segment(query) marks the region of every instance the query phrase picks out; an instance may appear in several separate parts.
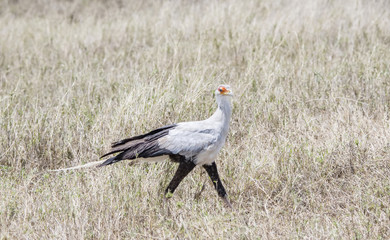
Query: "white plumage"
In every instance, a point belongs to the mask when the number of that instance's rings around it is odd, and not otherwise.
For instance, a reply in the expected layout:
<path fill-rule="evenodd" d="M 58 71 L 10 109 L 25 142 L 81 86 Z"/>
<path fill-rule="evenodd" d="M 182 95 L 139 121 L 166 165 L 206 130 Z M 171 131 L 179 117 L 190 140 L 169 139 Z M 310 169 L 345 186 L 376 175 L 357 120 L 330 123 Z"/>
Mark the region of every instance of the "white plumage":
<path fill-rule="evenodd" d="M 229 85 L 220 85 L 215 92 L 216 99 L 218 107 L 215 113 L 209 118 L 202 121 L 184 122 L 166 126 L 154 130 L 148 133 L 119 141 L 112 144 L 111 150 L 102 157 L 117 153 L 119 154 L 106 160 L 96 162 L 100 167 L 112 164 L 122 160 L 132 160 L 134 163 L 147 161 L 148 162 L 164 160 L 168 156 L 172 161 L 180 163 L 174 176 L 165 192 L 173 193 L 177 187 L 184 178 L 195 166 L 199 165 L 203 166 L 209 175 L 220 197 L 222 197 L 227 205 L 231 206 L 227 198 L 226 192 L 219 177 L 215 161 L 217 156 L 224 144 L 228 133 L 230 120 L 232 111 L 231 104 L 232 91 Z M 70 168 L 68 169 L 77 169 L 87 165 Z M 88 166 L 92 166 L 89 162 Z"/>
<path fill-rule="evenodd" d="M 221 85 L 216 91 L 216 95 L 218 107 L 215 113 L 209 118 L 202 121 L 178 123 L 176 127 L 170 131 L 166 137 L 159 139 L 159 143 L 160 147 L 170 150 L 174 154 L 179 154 L 184 156 L 187 158 L 193 158 L 194 163 L 197 165 L 210 164 L 215 161 L 217 155 L 223 146 L 227 137 L 231 115 L 231 99 L 232 93 L 229 86 L 225 85 Z M 223 87 L 229 92 L 223 95 L 219 89 Z"/>

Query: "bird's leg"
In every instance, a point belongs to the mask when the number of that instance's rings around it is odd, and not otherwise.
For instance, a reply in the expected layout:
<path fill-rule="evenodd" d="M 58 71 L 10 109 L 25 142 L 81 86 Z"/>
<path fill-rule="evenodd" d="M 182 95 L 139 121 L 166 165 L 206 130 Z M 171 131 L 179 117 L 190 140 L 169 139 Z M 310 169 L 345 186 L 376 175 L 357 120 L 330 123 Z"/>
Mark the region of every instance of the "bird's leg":
<path fill-rule="evenodd" d="M 217 191 L 219 196 L 221 197 L 228 207 L 232 208 L 232 206 L 229 201 L 227 195 L 226 191 L 219 177 L 218 170 L 217 172 L 217 167 L 215 162 L 214 162 L 210 165 L 203 165 L 203 166 L 207 172 L 212 181 L 214 186 Z"/>
<path fill-rule="evenodd" d="M 206 182 L 207 181 L 204 181 L 201 188 L 199 192 L 198 192 L 194 195 L 194 199 L 199 199 L 200 197 L 200 196 L 204 190 L 206 185 L 205 186 Z"/>
<path fill-rule="evenodd" d="M 170 198 L 173 193 L 183 179 L 193 170 L 196 165 L 192 162 L 191 161 L 185 162 L 187 161 L 183 161 L 179 163 L 179 166 L 173 178 L 169 184 L 165 191 L 165 196 L 166 198 Z"/>

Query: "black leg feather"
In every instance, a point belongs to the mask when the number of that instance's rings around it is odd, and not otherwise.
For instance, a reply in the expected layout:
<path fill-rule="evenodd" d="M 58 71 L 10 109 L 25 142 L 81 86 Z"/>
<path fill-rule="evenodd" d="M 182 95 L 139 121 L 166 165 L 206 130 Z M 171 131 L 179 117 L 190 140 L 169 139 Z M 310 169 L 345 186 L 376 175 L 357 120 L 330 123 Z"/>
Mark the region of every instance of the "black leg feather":
<path fill-rule="evenodd" d="M 218 193 L 218 194 L 224 201 L 228 206 L 232 208 L 232 207 L 227 197 L 227 194 L 225 189 L 219 177 L 218 170 L 217 172 L 217 167 L 215 162 L 214 162 L 210 165 L 203 165 L 203 166 L 207 172 L 212 181 L 214 186 Z"/>
<path fill-rule="evenodd" d="M 165 191 L 165 195 L 167 198 L 167 193 L 173 193 L 183 179 L 193 170 L 196 165 L 193 162 L 189 161 L 183 161 L 179 163 L 179 166 L 173 178 L 169 184 Z"/>
<path fill-rule="evenodd" d="M 219 196 L 221 197 L 225 197 L 227 195 L 224 187 L 219 177 L 219 176 L 215 162 L 214 162 L 210 165 L 203 165 L 203 166 L 207 172 L 213 183 L 213 184 L 217 191 Z"/>

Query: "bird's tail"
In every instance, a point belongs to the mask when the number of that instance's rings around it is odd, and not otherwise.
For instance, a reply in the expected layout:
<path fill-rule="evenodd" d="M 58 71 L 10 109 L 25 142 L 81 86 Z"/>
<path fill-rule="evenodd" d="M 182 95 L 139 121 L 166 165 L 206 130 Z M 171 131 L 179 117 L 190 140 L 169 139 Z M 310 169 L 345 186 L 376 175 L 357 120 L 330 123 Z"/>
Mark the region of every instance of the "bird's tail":
<path fill-rule="evenodd" d="M 111 158 L 107 160 L 102 160 L 91 162 L 84 164 L 72 167 L 59 169 L 53 170 L 48 170 L 51 172 L 57 172 L 61 171 L 74 170 L 78 169 L 85 168 L 100 167 L 105 165 L 102 165 L 104 162 L 114 158 Z"/>
<path fill-rule="evenodd" d="M 97 167 L 101 167 L 109 165 L 117 162 L 123 160 L 121 159 L 117 159 L 116 157 L 112 157 L 106 160 L 100 161 L 101 162 L 98 166 L 97 164 Z"/>

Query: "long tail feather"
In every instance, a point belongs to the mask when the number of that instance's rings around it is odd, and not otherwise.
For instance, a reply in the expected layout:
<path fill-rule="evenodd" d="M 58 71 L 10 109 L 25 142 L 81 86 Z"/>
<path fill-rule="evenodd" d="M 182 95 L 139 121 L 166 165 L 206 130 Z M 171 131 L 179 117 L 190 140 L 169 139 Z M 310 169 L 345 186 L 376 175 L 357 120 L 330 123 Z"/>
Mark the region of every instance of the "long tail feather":
<path fill-rule="evenodd" d="M 117 159 L 116 157 L 112 157 L 106 160 L 103 160 L 102 163 L 97 166 L 97 167 L 101 167 L 109 165 L 117 162 L 123 160 L 121 159 Z"/>
<path fill-rule="evenodd" d="M 85 168 L 97 167 L 101 165 L 105 160 L 99 160 L 101 161 L 96 161 L 88 163 L 85 164 L 72 167 L 59 169 L 53 170 L 48 170 L 51 172 L 57 172 L 61 171 L 74 170 L 78 169 Z"/>

